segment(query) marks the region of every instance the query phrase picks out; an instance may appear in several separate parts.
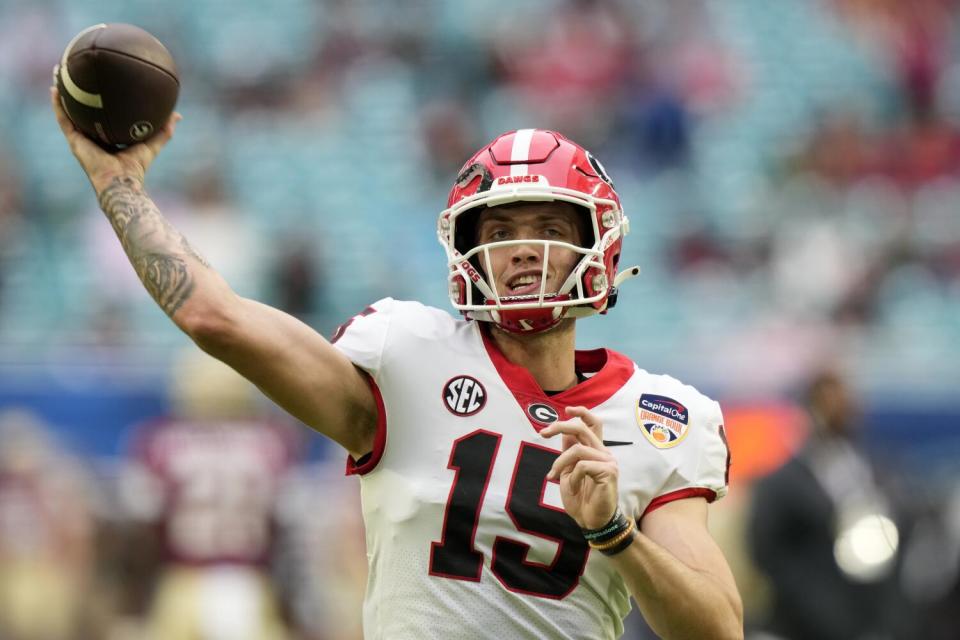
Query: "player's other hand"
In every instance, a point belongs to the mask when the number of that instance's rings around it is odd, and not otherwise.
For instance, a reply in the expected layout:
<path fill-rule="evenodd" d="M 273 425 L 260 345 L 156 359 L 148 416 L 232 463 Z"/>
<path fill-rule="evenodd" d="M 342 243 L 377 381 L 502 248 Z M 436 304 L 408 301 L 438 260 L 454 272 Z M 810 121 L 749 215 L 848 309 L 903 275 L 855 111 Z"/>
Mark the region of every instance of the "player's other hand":
<path fill-rule="evenodd" d="M 561 496 L 565 510 L 578 524 L 581 528 L 592 529 L 600 528 L 610 521 L 618 505 L 618 465 L 614 456 L 604 447 L 602 439 L 603 423 L 584 407 L 568 407 L 566 412 L 570 419 L 556 422 L 540 431 L 540 435 L 549 438 L 562 433 L 562 452 L 555 461 L 547 477 L 560 483 Z"/>
<path fill-rule="evenodd" d="M 114 178 L 121 176 L 132 177 L 142 184 L 147 170 L 162 148 L 173 136 L 176 124 L 183 117 L 175 111 L 162 130 L 143 143 L 136 144 L 116 153 L 111 153 L 103 149 L 85 136 L 75 127 L 61 106 L 59 95 L 56 87 L 50 87 L 51 104 L 58 123 L 74 155 L 87 175 L 97 194 L 107 187 Z"/>

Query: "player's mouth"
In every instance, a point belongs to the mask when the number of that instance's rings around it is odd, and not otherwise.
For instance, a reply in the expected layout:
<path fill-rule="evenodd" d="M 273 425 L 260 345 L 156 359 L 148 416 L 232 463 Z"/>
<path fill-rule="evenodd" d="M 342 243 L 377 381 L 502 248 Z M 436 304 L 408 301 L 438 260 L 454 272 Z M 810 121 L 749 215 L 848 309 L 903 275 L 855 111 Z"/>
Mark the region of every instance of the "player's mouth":
<path fill-rule="evenodd" d="M 533 273 L 521 274 L 512 278 L 507 284 L 506 296 L 515 296 L 539 294 L 542 280 L 541 275 L 538 271 L 537 273 Z"/>

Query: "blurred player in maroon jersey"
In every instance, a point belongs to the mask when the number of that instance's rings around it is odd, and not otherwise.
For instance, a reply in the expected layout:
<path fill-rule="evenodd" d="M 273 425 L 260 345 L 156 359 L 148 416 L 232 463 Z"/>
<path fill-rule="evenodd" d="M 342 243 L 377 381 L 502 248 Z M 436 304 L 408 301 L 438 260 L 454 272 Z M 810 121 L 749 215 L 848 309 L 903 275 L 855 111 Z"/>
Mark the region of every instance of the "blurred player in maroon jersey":
<path fill-rule="evenodd" d="M 155 524 L 163 555 L 163 565 L 148 616 L 149 637 L 159 640 L 281 640 L 287 637 L 268 572 L 275 541 L 274 507 L 286 477 L 295 462 L 296 448 L 292 432 L 258 416 L 252 402 L 250 385 L 225 365 L 197 353 L 177 366 L 173 380 L 174 416 L 144 425 L 135 436 L 130 467 L 125 472 L 123 491 L 127 508 L 136 519 Z"/>

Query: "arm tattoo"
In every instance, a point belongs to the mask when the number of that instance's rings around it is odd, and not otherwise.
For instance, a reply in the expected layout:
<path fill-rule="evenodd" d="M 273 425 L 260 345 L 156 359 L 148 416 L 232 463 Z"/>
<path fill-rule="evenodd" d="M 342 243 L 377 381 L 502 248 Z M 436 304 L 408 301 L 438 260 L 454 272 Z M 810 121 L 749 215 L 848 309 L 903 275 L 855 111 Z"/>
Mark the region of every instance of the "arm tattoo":
<path fill-rule="evenodd" d="M 189 244 L 183 236 L 167 222 L 151 199 L 147 196 L 138 180 L 130 177 L 117 177 L 99 196 L 99 203 L 115 231 L 137 274 L 150 294 L 166 314 L 171 317 L 190 298 L 195 286 L 190 260 L 205 267 L 209 266 Z"/>

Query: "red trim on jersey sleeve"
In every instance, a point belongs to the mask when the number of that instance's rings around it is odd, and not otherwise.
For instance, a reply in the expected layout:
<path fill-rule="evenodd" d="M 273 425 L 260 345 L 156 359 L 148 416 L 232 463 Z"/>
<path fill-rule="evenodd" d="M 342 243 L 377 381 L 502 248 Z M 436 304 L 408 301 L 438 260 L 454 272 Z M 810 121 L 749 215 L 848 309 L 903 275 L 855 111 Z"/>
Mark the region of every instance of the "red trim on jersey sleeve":
<path fill-rule="evenodd" d="M 330 344 L 336 344 L 342 337 L 346 331 L 353 323 L 355 321 L 360 318 L 365 317 L 377 311 L 374 307 L 368 306 L 361 312 L 353 316 L 345 322 L 338 326 L 336 330 L 330 339 Z"/>
<path fill-rule="evenodd" d="M 589 409 L 603 403 L 624 386 L 634 373 L 635 367 L 629 358 L 609 349 L 599 349 L 587 351 L 575 351 L 575 365 L 578 371 L 592 376 L 569 389 L 551 396 L 546 395 L 530 372 L 524 367 L 511 363 L 498 348 L 483 323 L 478 324 L 486 351 L 498 373 L 527 415 L 532 425 L 538 432 L 547 425 L 534 420 L 526 409 L 533 403 L 544 403 L 553 407 L 561 413 L 566 406 L 583 406 Z M 561 414 L 561 419 L 567 418 Z"/>
<path fill-rule="evenodd" d="M 726 449 L 726 458 L 724 480 L 724 485 L 729 485 L 730 468 L 732 463 L 732 456 L 730 448 L 723 424 L 720 424 L 718 428 L 719 435 L 723 442 Z"/>
<path fill-rule="evenodd" d="M 346 464 L 346 475 L 363 475 L 373 470 L 379 462 L 385 450 L 387 426 L 385 408 L 381 392 L 373 377 L 368 374 L 363 373 L 373 393 L 377 410 L 377 421 L 375 437 L 372 451 L 356 461 L 348 454 Z"/>
<path fill-rule="evenodd" d="M 638 520 L 642 520 L 646 515 L 670 502 L 677 500 L 695 497 L 704 497 L 708 503 L 715 501 L 718 496 L 714 490 L 702 487 L 690 487 L 674 491 L 655 497 L 648 505 Z"/>

